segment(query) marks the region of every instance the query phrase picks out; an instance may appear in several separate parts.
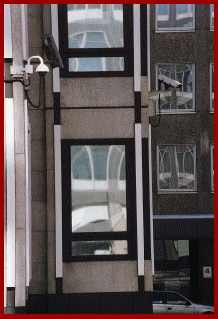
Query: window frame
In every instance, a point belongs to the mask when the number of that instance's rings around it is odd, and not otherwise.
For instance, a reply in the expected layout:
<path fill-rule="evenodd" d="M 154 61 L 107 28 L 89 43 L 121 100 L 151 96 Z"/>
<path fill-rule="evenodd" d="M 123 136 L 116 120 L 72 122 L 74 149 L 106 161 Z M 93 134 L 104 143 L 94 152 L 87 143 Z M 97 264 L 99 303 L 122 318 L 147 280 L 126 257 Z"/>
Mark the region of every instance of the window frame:
<path fill-rule="evenodd" d="M 168 28 L 166 27 L 158 28 L 157 22 L 158 24 L 157 15 L 158 17 L 157 12 L 158 12 L 157 8 L 158 4 L 156 4 L 155 7 L 155 31 L 156 33 L 161 32 L 159 33 L 168 32 L 195 32 L 195 4 L 193 4 L 193 26 L 191 27 L 172 27 Z M 171 12 L 170 5 L 172 4 L 169 4 L 169 18 L 170 16 L 170 10 Z M 176 14 L 178 10 L 178 5 L 176 5 Z"/>
<path fill-rule="evenodd" d="M 214 13 L 214 11 L 212 11 L 212 8 L 213 4 L 210 4 L 210 31 L 213 31 L 214 33 L 214 25 L 212 25 L 212 18 L 214 18 L 212 15 L 212 13 Z"/>
<path fill-rule="evenodd" d="M 212 92 L 213 80 L 214 82 L 213 75 L 214 67 L 214 63 L 210 63 L 210 113 L 214 113 L 214 107 L 212 107 L 212 103 L 213 104 L 212 102 L 214 101 L 214 92 Z"/>
<path fill-rule="evenodd" d="M 63 215 L 62 213 L 63 232 L 62 236 L 63 248 L 63 261 L 66 262 L 95 261 L 127 260 L 136 260 L 137 256 L 136 227 L 136 193 L 135 170 L 135 156 L 134 152 L 135 148 L 135 144 L 134 139 L 124 139 L 88 139 L 82 140 L 64 139 L 61 142 L 62 172 L 62 207 Z M 70 149 L 72 145 L 125 145 L 126 161 L 126 194 L 127 216 L 127 231 L 119 232 L 99 232 L 73 233 L 71 229 L 71 158 Z M 94 255 L 72 256 L 72 242 L 79 241 L 106 241 L 108 240 L 126 240 L 128 244 L 128 254 L 124 255 Z"/>
<path fill-rule="evenodd" d="M 211 192 L 214 193 L 214 144 L 211 144 Z"/>
<path fill-rule="evenodd" d="M 196 193 L 197 191 L 197 183 L 196 164 L 196 145 L 191 143 L 189 144 L 158 144 L 157 147 L 157 190 L 158 194 L 162 194 L 183 193 Z M 194 188 L 192 189 L 162 189 L 160 188 L 159 169 L 160 162 L 159 161 L 159 150 L 160 146 L 192 146 L 194 151 Z"/>
<path fill-rule="evenodd" d="M 191 65 L 192 69 L 193 89 L 193 108 L 189 110 L 185 109 L 165 109 L 167 110 L 161 109 L 161 113 L 164 114 L 191 114 L 196 112 L 195 97 L 195 63 L 191 63 L 185 62 L 187 63 L 156 63 L 156 75 L 155 73 L 156 81 L 156 88 L 158 91 L 158 72 L 159 66 L 164 65 L 168 66 L 169 65 Z M 159 113 L 158 102 L 157 100 L 156 105 L 156 114 L 158 114 Z"/>
<path fill-rule="evenodd" d="M 124 76 L 133 76 L 133 4 L 123 4 L 123 19 L 124 41 L 124 47 L 118 48 L 84 48 L 74 49 L 68 47 L 68 32 L 67 9 L 67 4 L 58 4 L 58 17 L 59 39 L 59 50 L 64 64 L 64 68 L 60 70 L 60 75 L 62 78 L 81 77 L 101 77 Z M 86 58 L 95 57 L 99 57 L 103 58 L 112 57 L 124 57 L 124 71 L 95 71 L 75 72 L 69 71 L 69 58 Z"/>

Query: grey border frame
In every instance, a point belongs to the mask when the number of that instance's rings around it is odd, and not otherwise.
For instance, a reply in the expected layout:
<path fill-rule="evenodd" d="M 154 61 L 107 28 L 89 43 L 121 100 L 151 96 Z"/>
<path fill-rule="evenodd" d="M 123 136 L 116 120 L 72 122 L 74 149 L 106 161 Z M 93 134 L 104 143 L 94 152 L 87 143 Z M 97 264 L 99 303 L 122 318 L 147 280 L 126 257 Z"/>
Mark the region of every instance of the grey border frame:
<path fill-rule="evenodd" d="M 192 193 L 197 193 L 197 180 L 196 161 L 196 144 L 191 144 L 161 144 L 157 145 L 157 194 L 161 194 L 184 193 L 189 193 L 194 194 Z M 161 190 L 159 187 L 159 147 L 162 146 L 177 146 L 179 145 L 188 145 L 193 146 L 194 150 L 194 175 L 194 189 L 190 190 L 186 189 L 172 189 L 166 190 L 168 189 Z"/>

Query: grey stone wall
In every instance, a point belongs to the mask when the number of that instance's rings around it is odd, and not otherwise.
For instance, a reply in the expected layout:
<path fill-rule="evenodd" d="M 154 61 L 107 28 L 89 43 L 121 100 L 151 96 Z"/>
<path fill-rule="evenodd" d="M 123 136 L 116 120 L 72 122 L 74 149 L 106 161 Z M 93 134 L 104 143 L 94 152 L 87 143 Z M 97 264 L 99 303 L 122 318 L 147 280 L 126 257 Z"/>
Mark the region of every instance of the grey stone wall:
<path fill-rule="evenodd" d="M 45 97 L 40 89 L 38 74 L 31 76 L 32 83 L 30 93 L 33 103 L 37 104 L 39 95 L 41 96 L 42 104 L 39 109 L 29 108 L 29 114 L 32 131 L 32 204 L 33 258 L 32 262 L 33 276 L 29 290 L 30 294 L 56 293 L 55 263 L 55 192 L 54 185 L 55 181 L 54 166 L 54 122 L 52 76 L 52 71 L 45 79 Z M 134 100 L 133 77 L 121 77 L 119 78 L 80 78 L 60 79 L 61 88 L 60 92 L 61 102 L 61 139 L 120 138 L 134 138 Z M 137 262 L 97 262 L 95 263 L 76 263 L 64 264 L 63 292 L 68 293 L 78 292 L 107 291 L 134 291 L 138 290 L 137 273 Z M 43 55 L 42 46 L 42 33 L 51 34 L 51 22 L 50 5 L 28 4 L 29 47 L 30 55 Z M 143 137 L 148 137 L 148 118 L 147 77 L 142 77 L 142 103 L 144 107 L 142 111 Z M 152 281 L 149 261 L 145 263 L 146 274 L 145 281 L 146 290 L 152 290 Z M 119 276 L 122 271 L 123 275 Z"/>
<path fill-rule="evenodd" d="M 152 148 L 153 192 L 153 206 L 155 215 L 168 215 L 213 214 L 213 200 L 214 196 L 211 190 L 211 146 L 214 142 L 213 128 L 214 124 L 214 115 L 210 111 L 210 63 L 213 63 L 214 49 L 214 33 L 210 31 L 210 4 L 195 4 L 196 30 L 188 32 L 163 32 L 159 33 L 155 32 L 155 4 L 150 5 L 151 14 L 150 27 L 151 60 L 151 89 L 155 89 L 156 82 L 155 67 L 157 63 L 195 63 L 195 113 L 189 114 L 162 114 L 160 124 L 157 128 L 152 128 Z M 157 189 L 157 146 L 162 144 L 195 144 L 197 161 L 196 165 L 197 183 L 197 193 L 175 194 L 158 194 Z"/>

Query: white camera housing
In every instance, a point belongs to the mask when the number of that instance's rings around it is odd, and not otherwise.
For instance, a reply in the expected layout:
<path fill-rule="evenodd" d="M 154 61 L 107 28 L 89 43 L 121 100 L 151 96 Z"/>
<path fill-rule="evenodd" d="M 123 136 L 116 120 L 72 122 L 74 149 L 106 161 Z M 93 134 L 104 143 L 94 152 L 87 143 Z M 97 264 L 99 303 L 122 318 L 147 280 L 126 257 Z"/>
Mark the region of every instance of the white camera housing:
<path fill-rule="evenodd" d="M 182 86 L 183 85 L 179 82 L 168 77 L 163 75 L 164 74 L 159 74 L 158 77 L 158 81 L 161 81 L 159 82 L 166 84 L 164 85 L 169 86 L 175 88 L 181 88 Z"/>
<path fill-rule="evenodd" d="M 49 74 L 49 70 L 47 66 L 43 63 L 42 63 L 36 68 L 36 72 L 41 76 L 45 76 L 48 72 Z"/>

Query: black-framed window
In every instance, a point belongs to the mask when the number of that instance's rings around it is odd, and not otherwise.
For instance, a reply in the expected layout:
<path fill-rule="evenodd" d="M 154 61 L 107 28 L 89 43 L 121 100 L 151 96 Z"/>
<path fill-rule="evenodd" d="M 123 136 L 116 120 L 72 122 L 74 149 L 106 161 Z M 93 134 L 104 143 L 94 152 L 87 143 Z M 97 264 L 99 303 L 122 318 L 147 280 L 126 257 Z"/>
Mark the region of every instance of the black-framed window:
<path fill-rule="evenodd" d="M 195 26 L 195 5 L 191 4 L 156 4 L 156 31 L 185 31 L 194 30 Z"/>
<path fill-rule="evenodd" d="M 136 259 L 136 225 L 135 172 L 134 139 L 114 139 L 100 140 L 62 140 L 62 165 L 63 221 L 63 258 L 64 262 L 77 261 L 102 260 L 131 260 Z"/>
<path fill-rule="evenodd" d="M 64 65 L 64 69 L 61 69 L 61 77 L 114 76 L 127 76 L 133 74 L 133 5 L 129 4 L 58 4 L 59 18 L 59 42 L 60 52 Z"/>

